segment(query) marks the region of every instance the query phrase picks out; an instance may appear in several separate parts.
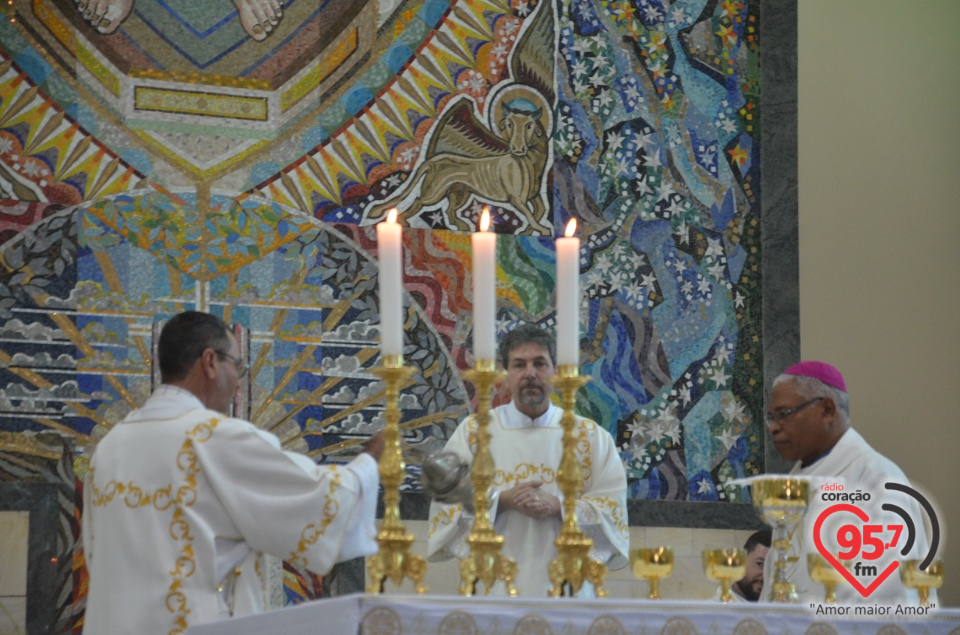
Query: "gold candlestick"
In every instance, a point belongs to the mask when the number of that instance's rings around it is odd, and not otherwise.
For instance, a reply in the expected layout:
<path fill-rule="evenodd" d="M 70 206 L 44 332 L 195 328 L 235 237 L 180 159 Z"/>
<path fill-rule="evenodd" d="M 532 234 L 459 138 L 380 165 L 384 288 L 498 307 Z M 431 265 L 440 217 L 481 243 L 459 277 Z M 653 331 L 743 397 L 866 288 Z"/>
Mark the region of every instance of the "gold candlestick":
<path fill-rule="evenodd" d="M 602 587 L 606 574 L 605 564 L 588 558 L 594 542 L 583 533 L 579 527 L 576 511 L 576 501 L 581 489 L 583 480 L 581 469 L 576 454 L 577 441 L 574 435 L 575 419 L 574 413 L 576 392 L 591 379 L 579 376 L 579 369 L 573 365 L 560 365 L 554 383 L 560 392 L 564 411 L 561 422 L 563 429 L 563 452 L 557 480 L 563 494 L 564 522 L 560 533 L 555 541 L 559 555 L 549 564 L 549 575 L 553 585 L 549 592 L 550 597 L 564 596 L 564 589 L 568 589 L 568 595 L 573 596 L 579 591 L 584 581 L 589 581 L 594 585 L 597 597 L 604 597 L 608 594 Z"/>
<path fill-rule="evenodd" d="M 495 369 L 495 360 L 477 360 L 474 370 L 463 372 L 463 378 L 475 384 L 478 394 L 478 406 L 475 418 L 477 425 L 477 451 L 471 470 L 475 516 L 474 524 L 466 541 L 470 548 L 470 555 L 460 561 L 461 583 L 459 589 L 460 594 L 468 597 L 475 594 L 478 581 L 484 583 L 488 594 L 497 579 L 504 581 L 509 596 L 516 597 L 518 593 L 514 585 L 517 573 L 517 563 L 501 554 L 504 538 L 496 533 L 490 521 L 489 512 L 490 499 L 489 490 L 494 478 L 495 465 L 489 450 L 490 434 L 488 430 L 493 386 L 505 377 L 506 373 Z"/>
<path fill-rule="evenodd" d="M 396 585 L 400 585 L 406 576 L 412 580 L 417 593 L 425 593 L 427 589 L 423 582 L 427 566 L 424 559 L 410 553 L 410 548 L 414 541 L 414 536 L 407 532 L 399 513 L 399 489 L 404 477 L 405 469 L 400 440 L 399 422 L 400 418 L 399 398 L 400 386 L 414 374 L 414 369 L 403 365 L 402 355 L 383 356 L 383 366 L 370 370 L 385 382 L 385 427 L 384 434 L 385 448 L 379 464 L 379 471 L 384 490 L 384 517 L 377 537 L 379 552 L 368 558 L 368 593 L 382 593 L 385 580 L 389 577 Z"/>

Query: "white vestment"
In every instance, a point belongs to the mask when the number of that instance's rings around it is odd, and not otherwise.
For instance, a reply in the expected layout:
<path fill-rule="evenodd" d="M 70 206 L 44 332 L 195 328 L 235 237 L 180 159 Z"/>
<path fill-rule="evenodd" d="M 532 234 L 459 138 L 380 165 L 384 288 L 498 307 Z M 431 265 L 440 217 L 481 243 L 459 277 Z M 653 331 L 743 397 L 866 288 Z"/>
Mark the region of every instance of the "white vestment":
<path fill-rule="evenodd" d="M 751 603 L 752 601 L 746 599 L 738 587 L 734 583 L 731 587 L 731 597 L 730 604 L 738 604 Z M 713 596 L 713 600 L 722 602 L 722 586 L 718 586 Z"/>
<path fill-rule="evenodd" d="M 541 490 L 564 500 L 556 478 L 562 455 L 562 410 L 552 405 L 535 423 L 519 413 L 512 402 L 492 410 L 489 426 L 491 455 L 495 465 L 495 476 L 491 491 L 490 515 L 495 531 L 506 539 L 502 554 L 518 562 L 518 575 L 515 585 L 521 596 L 544 597 L 552 586 L 547 567 L 557 554 L 554 541 L 563 526 L 560 517 L 534 519 L 515 510 L 498 511 L 499 492 L 510 489 L 521 483 L 538 480 L 543 482 Z M 626 476 L 611 434 L 590 420 L 576 417 L 577 456 L 585 480 L 576 504 L 579 527 L 595 542 L 590 557 L 612 569 L 622 568 L 628 563 L 629 535 L 626 501 Z M 433 502 L 431 506 L 427 557 L 432 561 L 454 558 L 463 559 L 471 553 L 466 541 L 475 518 L 460 506 Z M 476 449 L 476 421 L 473 415 L 464 420 L 453 433 L 445 448 L 472 464 Z M 486 591 L 480 582 L 477 588 L 478 594 Z M 502 592 L 502 585 L 498 584 L 497 592 Z"/>
<path fill-rule="evenodd" d="M 813 536 L 817 518 L 831 507 L 840 504 L 852 505 L 867 514 L 866 522 L 851 511 L 835 511 L 827 515 L 820 530 L 821 542 L 832 555 L 837 556 L 839 551 L 849 552 L 853 546 L 839 544 L 836 538 L 844 525 L 853 525 L 862 538 L 866 524 L 882 525 L 874 537 L 882 540 L 881 545 L 892 541 L 894 533 L 887 525 L 904 525 L 903 519 L 896 513 L 881 509 L 884 502 L 904 509 L 915 525 L 915 543 L 906 555 L 900 554 L 908 539 L 906 526 L 894 547 L 884 549 L 879 559 L 866 559 L 862 553 L 878 551 L 876 547 L 863 543 L 862 549 L 852 561 L 875 568 L 878 574 L 884 571 L 892 562 L 926 558 L 929 546 L 924 527 L 924 516 L 918 501 L 906 494 L 885 489 L 884 485 L 889 482 L 910 486 L 910 482 L 898 466 L 872 448 L 858 432 L 850 427 L 829 452 L 808 467 L 801 467 L 798 461 L 790 474 L 812 477 L 810 503 L 804 515 L 802 527 L 792 534 L 789 556 L 797 560 L 787 565 L 788 579 L 796 585 L 800 605 L 822 604 L 825 597 L 824 586 L 811 580 L 806 555 L 818 552 Z M 904 586 L 897 568 L 866 597 L 846 581 L 836 589 L 838 603 L 848 605 L 919 606 L 918 592 Z M 765 561 L 764 586 L 761 599 L 767 601 L 771 592 L 777 553 L 772 549 Z M 854 576 L 866 590 L 879 576 L 862 573 Z M 869 495 L 869 500 L 849 501 L 857 492 Z M 853 534 L 846 530 L 843 538 L 853 540 Z M 930 601 L 936 603 L 936 592 L 931 592 Z M 828 489 L 835 484 L 842 486 L 842 490 Z"/>
<path fill-rule="evenodd" d="M 375 516 L 379 479 L 377 462 L 365 452 L 347 466 L 319 466 L 303 455 L 283 451 L 277 438 L 247 422 L 208 409 L 190 392 L 163 384 L 146 403 L 107 434 L 98 444 L 85 480 L 82 537 L 90 580 L 84 625 L 84 635 L 166 634 L 183 632 L 191 625 L 262 611 L 265 604 L 265 576 L 261 554 L 270 554 L 320 574 L 327 573 L 336 562 L 377 552 Z"/>

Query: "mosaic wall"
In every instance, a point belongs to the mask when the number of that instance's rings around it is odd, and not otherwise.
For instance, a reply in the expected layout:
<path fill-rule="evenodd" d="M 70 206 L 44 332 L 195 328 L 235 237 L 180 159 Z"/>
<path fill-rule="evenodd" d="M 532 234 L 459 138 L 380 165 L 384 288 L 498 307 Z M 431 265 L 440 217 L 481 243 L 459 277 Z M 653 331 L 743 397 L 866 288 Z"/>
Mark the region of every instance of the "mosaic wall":
<path fill-rule="evenodd" d="M 416 490 L 418 459 L 439 447 L 472 405 L 473 390 L 458 374 L 472 365 L 470 237 L 483 204 L 491 207 L 498 234 L 498 330 L 529 320 L 553 329 L 554 237 L 572 216 L 582 228 L 581 370 L 594 379 L 578 396 L 578 411 L 602 423 L 618 440 L 634 500 L 742 501 L 742 492 L 723 483 L 763 470 L 759 151 L 759 3 L 710 0 L 380 0 L 288 0 L 275 20 L 256 19 L 267 0 L 117 0 L 99 17 L 72 0 L 13 0 L 0 26 L 0 478 L 9 481 L 45 480 L 63 485 L 59 628 L 69 629 L 84 580 L 74 552 L 76 487 L 96 440 L 147 397 L 152 387 L 151 356 L 156 323 L 185 308 L 212 311 L 242 329 L 251 370 L 239 411 L 292 447 L 324 461 L 348 461 L 382 420 L 382 386 L 368 370 L 380 363 L 375 223 L 394 205 L 405 223 L 406 361 L 418 371 L 401 396 L 410 471 L 404 488 Z M 288 597 L 310 596 L 319 581 L 288 570 Z"/>

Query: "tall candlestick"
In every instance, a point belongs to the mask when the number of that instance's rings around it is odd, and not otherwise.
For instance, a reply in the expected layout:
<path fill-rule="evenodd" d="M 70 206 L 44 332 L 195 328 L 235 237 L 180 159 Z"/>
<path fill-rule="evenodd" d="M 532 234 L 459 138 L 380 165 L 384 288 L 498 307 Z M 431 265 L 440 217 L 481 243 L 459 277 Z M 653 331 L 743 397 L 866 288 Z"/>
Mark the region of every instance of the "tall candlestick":
<path fill-rule="evenodd" d="M 557 338 L 557 364 L 578 367 L 580 343 L 579 332 L 579 261 L 580 241 L 574 234 L 576 227 L 576 219 L 571 219 L 566 228 L 565 237 L 556 239 L 557 265 L 556 298 Z"/>
<path fill-rule="evenodd" d="M 403 331 L 404 319 L 402 299 L 402 241 L 401 226 L 396 222 L 397 210 L 393 208 L 389 213 L 387 221 L 377 224 L 379 271 L 381 353 L 384 356 L 393 355 L 403 355 Z"/>
<path fill-rule="evenodd" d="M 490 218 L 489 210 L 485 207 L 481 217 L 480 231 L 472 234 L 473 262 L 473 313 L 474 317 L 473 350 L 475 360 L 495 360 L 496 282 L 496 233 L 489 231 Z"/>

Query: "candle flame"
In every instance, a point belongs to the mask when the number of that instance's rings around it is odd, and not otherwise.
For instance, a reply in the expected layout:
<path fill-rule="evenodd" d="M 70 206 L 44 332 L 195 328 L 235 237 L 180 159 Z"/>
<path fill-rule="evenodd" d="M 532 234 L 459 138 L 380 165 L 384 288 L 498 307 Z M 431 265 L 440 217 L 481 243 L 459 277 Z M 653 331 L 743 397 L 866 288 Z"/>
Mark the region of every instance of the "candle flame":
<path fill-rule="evenodd" d="M 489 231 L 490 223 L 490 217 L 489 208 L 485 206 L 481 215 L 479 226 L 480 232 L 485 232 Z"/>
<path fill-rule="evenodd" d="M 577 226 L 576 218 L 571 218 L 566 227 L 565 233 L 565 237 L 571 237 L 575 234 Z"/>
<path fill-rule="evenodd" d="M 391 224 L 395 224 L 397 218 L 398 212 L 397 208 L 392 208 L 388 214 L 387 222 Z"/>

